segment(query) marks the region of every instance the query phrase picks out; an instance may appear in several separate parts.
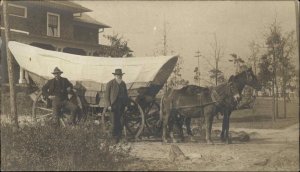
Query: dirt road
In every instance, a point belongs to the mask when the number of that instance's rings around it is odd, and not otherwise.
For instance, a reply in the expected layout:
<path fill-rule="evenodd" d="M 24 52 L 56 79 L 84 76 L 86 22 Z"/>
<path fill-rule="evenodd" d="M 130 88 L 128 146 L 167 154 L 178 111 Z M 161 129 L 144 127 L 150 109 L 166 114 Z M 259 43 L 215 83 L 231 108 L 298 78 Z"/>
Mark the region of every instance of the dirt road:
<path fill-rule="evenodd" d="M 216 171 L 230 171 L 234 170 L 239 171 L 245 170 L 266 171 L 299 171 L 299 124 L 297 124 L 282 130 L 260 129 L 230 129 L 233 131 L 243 131 L 250 134 L 250 141 L 246 142 L 241 142 L 233 140 L 233 143 L 228 145 L 220 142 L 216 135 L 214 138 L 215 145 L 206 145 L 203 139 L 195 143 L 187 141 L 183 143 L 176 143 L 182 151 L 188 158 L 184 160 L 173 162 L 169 161 L 169 153 L 171 144 L 162 144 L 159 140 L 152 142 L 147 141 L 132 143 L 133 148 L 132 155 L 137 157 L 136 163 L 130 165 L 132 169 L 149 170 L 184 170 L 207 171 L 211 170 Z M 220 128 L 213 128 L 216 130 Z"/>

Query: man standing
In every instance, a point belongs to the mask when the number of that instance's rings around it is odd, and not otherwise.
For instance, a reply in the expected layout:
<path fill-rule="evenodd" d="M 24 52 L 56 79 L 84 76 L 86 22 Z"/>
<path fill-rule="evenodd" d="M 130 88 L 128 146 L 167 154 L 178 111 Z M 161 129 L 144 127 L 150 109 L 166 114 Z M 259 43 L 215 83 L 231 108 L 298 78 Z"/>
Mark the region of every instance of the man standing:
<path fill-rule="evenodd" d="M 128 98 L 129 100 L 126 85 L 124 81 L 122 81 L 122 78 L 123 74 L 121 69 L 115 69 L 115 73 L 113 73 L 115 77 L 116 78 L 112 80 L 107 83 L 106 88 L 105 97 L 106 105 L 109 111 L 111 111 L 111 122 L 112 124 L 111 133 L 115 143 L 119 143 L 122 134 L 122 130 L 121 119 L 124 112 L 126 105 L 129 103 Z"/>
<path fill-rule="evenodd" d="M 61 121 L 59 121 L 62 116 L 62 111 L 61 113 L 62 108 L 63 108 L 69 111 L 73 117 L 73 122 L 75 125 L 75 119 L 79 110 L 78 106 L 70 101 L 68 99 L 68 92 L 70 92 L 73 88 L 73 86 L 71 82 L 66 78 L 61 77 L 62 72 L 57 66 L 52 73 L 54 76 L 54 78 L 50 80 L 43 86 L 42 91 L 43 96 L 47 99 L 53 100 L 52 101 L 52 107 L 53 113 L 57 118 L 58 126 L 60 122 Z"/>

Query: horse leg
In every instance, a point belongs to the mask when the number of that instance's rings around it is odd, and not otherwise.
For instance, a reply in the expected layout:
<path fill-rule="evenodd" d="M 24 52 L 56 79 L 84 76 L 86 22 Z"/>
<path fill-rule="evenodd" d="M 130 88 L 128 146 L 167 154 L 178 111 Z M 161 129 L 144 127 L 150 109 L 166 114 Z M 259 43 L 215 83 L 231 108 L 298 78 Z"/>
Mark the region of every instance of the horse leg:
<path fill-rule="evenodd" d="M 208 106 L 204 108 L 204 112 L 206 124 L 206 138 L 207 144 L 213 144 L 212 140 L 211 139 L 211 133 L 212 125 L 212 121 L 214 110 L 213 106 Z"/>
<path fill-rule="evenodd" d="M 226 135 L 225 134 L 226 139 L 226 143 L 229 144 L 231 143 L 231 138 L 229 136 L 229 129 L 230 119 L 229 121 L 231 112 L 229 111 L 225 112 L 227 113 L 227 118 L 226 125 L 227 123 L 226 128 L 225 132 L 226 131 L 225 133 Z"/>
<path fill-rule="evenodd" d="M 191 123 L 191 118 L 190 117 L 186 117 L 185 120 L 185 124 L 187 129 L 187 133 L 189 136 L 193 136 L 191 129 L 191 125 L 190 127 Z"/>
<path fill-rule="evenodd" d="M 179 120 L 177 124 L 178 128 L 179 128 L 181 141 L 184 142 L 184 138 L 183 129 L 183 123 L 182 118 L 178 118 L 178 120 Z"/>
<path fill-rule="evenodd" d="M 224 134 L 226 129 L 227 129 L 227 117 L 228 119 L 227 113 L 225 113 L 223 114 L 222 129 L 220 137 L 222 142 L 226 141 L 225 140 Z"/>
<path fill-rule="evenodd" d="M 195 140 L 192 133 L 191 128 L 191 118 L 190 117 L 186 117 L 185 120 L 185 124 L 187 129 L 187 133 L 190 138 L 190 141 L 194 142 Z"/>
<path fill-rule="evenodd" d="M 167 128 L 169 121 L 169 116 L 170 114 L 168 110 L 165 115 L 164 117 L 163 115 L 163 128 L 162 141 L 165 143 L 167 143 L 167 136 L 166 138 L 167 132 Z"/>
<path fill-rule="evenodd" d="M 174 112 L 174 123 L 175 123 L 177 128 L 178 128 L 181 141 L 184 141 L 183 129 L 182 125 L 183 127 L 183 118 L 180 113 L 176 112 L 175 114 Z"/>
<path fill-rule="evenodd" d="M 174 136 L 173 130 L 175 117 L 176 116 L 173 116 L 177 114 L 171 113 L 171 115 L 169 119 L 169 124 L 168 122 L 170 136 L 172 140 L 173 143 L 177 143 L 177 141 Z"/>

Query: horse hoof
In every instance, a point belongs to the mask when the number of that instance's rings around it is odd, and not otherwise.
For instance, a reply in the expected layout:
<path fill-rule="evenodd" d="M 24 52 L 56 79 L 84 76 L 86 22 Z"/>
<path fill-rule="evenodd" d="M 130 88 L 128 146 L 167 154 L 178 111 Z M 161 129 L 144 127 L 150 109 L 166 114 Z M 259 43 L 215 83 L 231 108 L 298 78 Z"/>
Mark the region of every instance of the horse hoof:
<path fill-rule="evenodd" d="M 232 144 L 232 143 L 231 139 L 227 139 L 226 142 L 226 144 Z"/>
<path fill-rule="evenodd" d="M 167 139 L 163 139 L 163 141 L 161 141 L 165 144 L 168 143 Z"/>
<path fill-rule="evenodd" d="M 207 144 L 209 145 L 213 145 L 214 144 L 211 140 L 207 140 Z"/>
<path fill-rule="evenodd" d="M 192 142 L 196 142 L 197 141 L 193 138 L 195 137 L 190 137 L 190 141 Z"/>

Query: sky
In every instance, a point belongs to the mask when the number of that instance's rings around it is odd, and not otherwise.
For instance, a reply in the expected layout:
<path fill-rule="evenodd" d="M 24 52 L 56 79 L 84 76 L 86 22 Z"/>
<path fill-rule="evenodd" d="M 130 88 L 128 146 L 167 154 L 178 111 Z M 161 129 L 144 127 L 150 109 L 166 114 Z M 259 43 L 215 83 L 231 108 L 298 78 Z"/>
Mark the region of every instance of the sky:
<path fill-rule="evenodd" d="M 231 53 L 235 53 L 246 61 L 250 54 L 249 43 L 253 40 L 263 43 L 264 35 L 267 31 L 268 27 L 275 19 L 282 27 L 283 32 L 296 30 L 295 1 L 192 1 L 74 1 L 77 3 L 92 10 L 87 14 L 99 21 L 110 26 L 100 36 L 100 44 L 107 44 L 107 41 L 103 38 L 103 34 L 109 35 L 116 33 L 123 37 L 128 42 L 128 46 L 134 51 L 134 56 L 152 56 L 163 49 L 164 22 L 165 23 L 168 51 L 168 55 L 173 54 L 178 54 L 182 57 L 183 65 L 182 74 L 183 78 L 188 80 L 193 83 L 194 69 L 198 64 L 198 60 L 195 56 L 198 50 L 201 52 L 200 65 L 201 76 L 203 85 L 209 85 L 208 71 L 212 68 L 209 63 L 214 64 L 212 54 L 213 50 L 211 45 L 214 41 L 214 34 L 224 53 L 220 63 L 220 69 L 228 77 L 236 71 L 232 63 L 228 61 Z"/>

